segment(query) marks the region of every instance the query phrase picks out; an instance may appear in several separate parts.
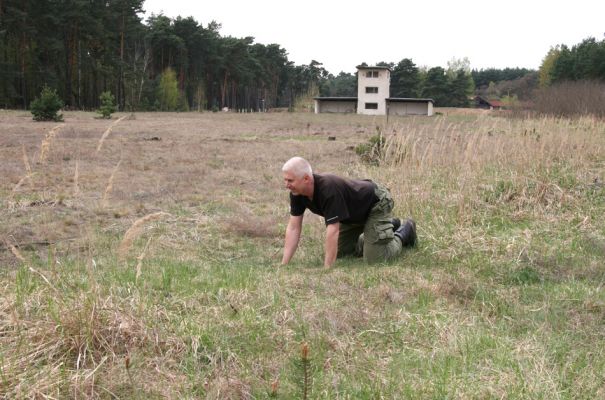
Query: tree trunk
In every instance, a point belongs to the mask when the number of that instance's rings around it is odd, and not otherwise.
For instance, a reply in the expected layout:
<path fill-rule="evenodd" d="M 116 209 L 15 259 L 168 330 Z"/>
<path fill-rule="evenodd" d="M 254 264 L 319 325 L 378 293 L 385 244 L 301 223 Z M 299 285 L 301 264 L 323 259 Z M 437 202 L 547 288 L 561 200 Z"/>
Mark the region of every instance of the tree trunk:
<path fill-rule="evenodd" d="M 119 110 L 124 110 L 124 73 L 123 69 L 124 59 L 124 42 L 125 26 L 125 22 L 124 9 L 122 9 L 121 29 L 120 36 L 120 59 L 119 72 L 117 94 L 117 101 Z"/>
<path fill-rule="evenodd" d="M 26 74 L 25 76 L 26 68 L 26 41 L 27 39 L 24 31 L 21 36 L 20 51 L 20 62 L 21 84 L 21 93 L 23 101 L 23 108 L 27 110 L 27 104 L 26 81 Z"/>
<path fill-rule="evenodd" d="M 228 74 L 226 71 L 224 75 L 224 80 L 222 85 L 221 86 L 221 108 L 225 106 L 226 94 L 228 80 Z"/>
<path fill-rule="evenodd" d="M 75 103 L 75 97 L 73 91 L 73 78 L 77 56 L 76 51 L 77 26 L 73 26 L 66 31 L 64 41 L 66 60 L 66 69 L 65 96 L 66 104 L 72 107 Z"/>
<path fill-rule="evenodd" d="M 151 49 L 147 47 L 147 43 L 144 43 L 144 57 L 143 66 L 139 88 L 139 90 L 137 100 L 137 105 L 140 105 L 145 79 L 146 72 L 149 64 L 150 64 L 151 60 Z"/>
<path fill-rule="evenodd" d="M 64 40 L 65 56 L 65 91 L 64 98 L 66 105 L 69 105 L 69 95 L 71 92 L 71 76 L 69 47 L 68 38 L 69 35 L 66 31 Z"/>
<path fill-rule="evenodd" d="M 82 109 L 81 88 L 82 73 L 81 60 L 81 42 L 82 41 L 78 40 L 78 49 L 77 53 L 78 57 L 77 63 L 78 67 L 78 71 L 77 92 L 77 101 L 78 109 Z"/>

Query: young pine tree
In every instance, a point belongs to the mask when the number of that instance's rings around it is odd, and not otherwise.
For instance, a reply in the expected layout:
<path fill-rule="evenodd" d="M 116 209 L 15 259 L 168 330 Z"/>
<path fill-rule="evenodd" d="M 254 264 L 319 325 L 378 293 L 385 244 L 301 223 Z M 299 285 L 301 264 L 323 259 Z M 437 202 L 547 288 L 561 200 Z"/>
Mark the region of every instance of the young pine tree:
<path fill-rule="evenodd" d="M 42 90 L 40 96 L 33 100 L 30 105 L 31 112 L 35 121 L 50 121 L 52 120 L 58 122 L 63 120 L 62 115 L 57 112 L 63 107 L 63 103 L 57 94 L 56 90 L 52 89 L 45 85 Z"/>
<path fill-rule="evenodd" d="M 106 91 L 101 93 L 99 97 L 100 102 L 100 106 L 96 113 L 101 114 L 102 118 L 109 119 L 111 118 L 111 114 L 116 111 L 115 99 L 111 92 Z"/>

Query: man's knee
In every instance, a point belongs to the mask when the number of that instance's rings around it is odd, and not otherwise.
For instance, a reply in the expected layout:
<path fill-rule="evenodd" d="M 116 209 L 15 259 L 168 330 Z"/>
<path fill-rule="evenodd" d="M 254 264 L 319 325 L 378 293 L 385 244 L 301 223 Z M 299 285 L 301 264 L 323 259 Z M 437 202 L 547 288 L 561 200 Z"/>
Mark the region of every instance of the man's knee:
<path fill-rule="evenodd" d="M 364 260 L 368 263 L 374 263 L 387 261 L 392 259 L 396 257 L 401 253 L 402 249 L 401 243 L 399 239 L 395 238 L 387 242 L 380 243 L 376 244 L 366 244 L 364 247 L 364 254 L 363 252 Z"/>

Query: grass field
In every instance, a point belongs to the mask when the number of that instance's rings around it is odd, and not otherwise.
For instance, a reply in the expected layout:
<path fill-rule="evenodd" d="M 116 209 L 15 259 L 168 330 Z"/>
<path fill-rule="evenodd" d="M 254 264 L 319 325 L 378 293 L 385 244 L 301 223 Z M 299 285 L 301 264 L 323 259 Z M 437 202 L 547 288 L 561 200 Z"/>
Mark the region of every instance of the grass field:
<path fill-rule="evenodd" d="M 35 123 L 28 112 L 0 111 L 0 394 L 1 398 L 244 399 L 588 399 L 605 398 L 605 122 L 593 119 L 510 119 L 491 113 L 445 110 L 440 116 L 383 119 L 356 115 L 185 113 L 116 114 L 111 121 L 95 118 L 95 113 L 65 112 L 65 123 Z M 278 266 L 289 208 L 279 169 L 294 154 L 307 158 L 317 171 L 377 180 L 391 188 L 399 217 L 412 216 L 418 223 L 419 245 L 391 263 L 366 267 L 356 258 L 339 260 L 331 270 L 323 269 L 323 220 L 313 215 L 306 215 L 302 243 L 291 265 Z M 373 163 L 362 162 L 354 149 L 379 133 L 386 141 Z"/>

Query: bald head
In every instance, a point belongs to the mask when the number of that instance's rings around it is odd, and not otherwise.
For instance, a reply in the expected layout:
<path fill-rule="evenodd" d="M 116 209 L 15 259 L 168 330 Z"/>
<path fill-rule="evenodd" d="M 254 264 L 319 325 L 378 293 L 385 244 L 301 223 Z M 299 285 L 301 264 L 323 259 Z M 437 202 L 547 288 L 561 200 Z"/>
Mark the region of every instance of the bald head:
<path fill-rule="evenodd" d="M 312 175 L 312 170 L 311 166 L 308 161 L 301 157 L 293 157 L 284 164 L 282 168 L 282 172 L 288 172 L 292 173 L 296 178 L 301 178 L 307 174 L 310 178 Z"/>

